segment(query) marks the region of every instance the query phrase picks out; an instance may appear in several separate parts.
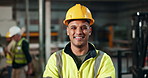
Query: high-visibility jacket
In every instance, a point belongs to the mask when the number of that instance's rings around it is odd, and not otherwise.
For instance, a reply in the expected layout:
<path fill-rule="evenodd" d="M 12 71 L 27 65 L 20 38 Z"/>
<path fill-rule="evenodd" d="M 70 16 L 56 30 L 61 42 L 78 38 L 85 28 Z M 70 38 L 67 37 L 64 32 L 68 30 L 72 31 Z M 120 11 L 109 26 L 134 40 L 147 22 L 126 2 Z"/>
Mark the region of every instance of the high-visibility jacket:
<path fill-rule="evenodd" d="M 89 57 L 88 59 L 84 61 L 79 70 L 78 69 L 74 60 L 69 54 L 65 53 L 65 49 L 61 50 L 63 51 L 56 52 L 53 54 L 52 54 L 47 63 L 45 70 L 43 74 L 43 78 L 115 78 L 115 69 L 111 59 L 107 54 L 101 51 L 94 49 L 96 50 L 90 51 L 90 55 L 89 55 L 85 57 Z"/>
<path fill-rule="evenodd" d="M 6 63 L 10 65 L 12 64 L 12 58 L 7 52 L 6 57 Z"/>
<path fill-rule="evenodd" d="M 25 41 L 25 38 L 23 38 L 17 42 L 14 50 L 13 49 L 14 55 L 14 59 L 15 63 L 20 64 L 26 64 L 27 62 L 25 55 L 22 49 L 22 43 L 24 39 Z"/>
<path fill-rule="evenodd" d="M 11 56 L 8 52 L 6 55 L 6 63 L 10 65 L 12 64 L 13 55 L 12 50 L 14 49 L 15 45 L 15 41 L 13 40 L 8 44 L 7 49 L 10 53 L 11 51 Z"/>

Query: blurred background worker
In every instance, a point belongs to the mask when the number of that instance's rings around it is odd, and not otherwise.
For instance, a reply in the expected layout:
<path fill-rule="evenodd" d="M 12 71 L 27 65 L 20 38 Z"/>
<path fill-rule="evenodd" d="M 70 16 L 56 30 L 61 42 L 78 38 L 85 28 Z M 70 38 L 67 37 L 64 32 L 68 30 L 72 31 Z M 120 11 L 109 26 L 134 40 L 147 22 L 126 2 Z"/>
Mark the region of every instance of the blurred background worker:
<path fill-rule="evenodd" d="M 64 49 L 57 52 L 51 55 L 46 66 L 43 76 L 45 78 L 115 78 L 115 69 L 111 59 L 109 55 L 100 50 L 97 50 L 93 44 L 88 41 L 90 34 L 91 36 L 92 30 L 91 26 L 94 22 L 94 18 L 93 20 L 91 13 L 88 8 L 80 4 L 76 4 L 76 5 L 69 9 L 67 12 L 65 20 L 63 22 L 67 27 L 67 35 L 69 36 L 70 42 L 66 45 Z"/>
<path fill-rule="evenodd" d="M 12 65 L 13 53 L 11 51 L 13 47 L 14 49 L 15 43 L 15 41 L 11 39 L 10 34 L 10 32 L 7 32 L 5 38 L 6 36 L 7 45 L 4 49 L 4 53 L 6 58 L 6 62 L 7 66 L 6 65 L 8 73 L 8 78 L 11 78 L 12 69 Z"/>
<path fill-rule="evenodd" d="M 32 70 L 31 63 L 32 59 L 30 54 L 29 53 L 29 44 L 25 38 L 22 38 L 21 34 L 19 33 L 21 33 L 21 29 L 17 26 L 13 26 L 9 29 L 10 35 L 8 36 L 12 37 L 12 41 L 13 39 L 16 43 L 15 46 L 12 51 L 14 54 L 12 65 L 13 70 L 12 71 L 12 78 L 26 78 L 25 66 L 27 65 L 28 67 L 27 74 L 32 74 Z"/>

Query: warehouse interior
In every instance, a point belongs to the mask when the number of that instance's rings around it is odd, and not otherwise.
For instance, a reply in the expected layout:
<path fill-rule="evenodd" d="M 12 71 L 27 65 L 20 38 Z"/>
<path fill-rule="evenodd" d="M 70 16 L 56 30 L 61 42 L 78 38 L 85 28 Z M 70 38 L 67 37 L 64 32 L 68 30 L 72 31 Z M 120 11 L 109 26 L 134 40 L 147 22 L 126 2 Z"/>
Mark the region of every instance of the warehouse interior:
<path fill-rule="evenodd" d="M 65 20 L 65 15 L 68 9 L 76 4 L 81 4 L 89 8 L 96 22 L 92 26 L 93 31 L 89 41 L 93 43 L 96 47 L 96 48 L 105 52 L 110 55 L 116 69 L 116 78 L 148 78 L 148 40 L 148 0 L 0 0 L 0 57 L 0 78 L 8 78 L 2 76 L 3 69 L 5 68 L 5 57 L 2 51 L 3 44 L 4 46 L 6 42 L 5 36 L 11 26 L 19 26 L 20 28 L 25 27 L 26 29 L 25 33 L 22 36 L 28 39 L 30 46 L 30 53 L 33 59 L 34 67 L 36 72 L 33 76 L 27 78 L 41 78 L 46 64 L 48 59 L 52 53 L 63 48 L 69 40 L 66 34 L 66 27 L 63 23 L 64 18 Z M 8 73 L 5 71 L 4 76 Z"/>

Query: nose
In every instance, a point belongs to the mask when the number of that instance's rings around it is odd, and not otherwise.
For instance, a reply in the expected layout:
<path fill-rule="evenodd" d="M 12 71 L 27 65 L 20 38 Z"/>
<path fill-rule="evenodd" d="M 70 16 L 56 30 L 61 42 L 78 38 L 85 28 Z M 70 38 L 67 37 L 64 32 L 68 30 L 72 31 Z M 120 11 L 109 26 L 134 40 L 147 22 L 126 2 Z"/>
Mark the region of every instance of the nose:
<path fill-rule="evenodd" d="M 77 28 L 75 32 L 77 35 L 81 35 L 82 33 L 82 29 L 81 28 Z"/>

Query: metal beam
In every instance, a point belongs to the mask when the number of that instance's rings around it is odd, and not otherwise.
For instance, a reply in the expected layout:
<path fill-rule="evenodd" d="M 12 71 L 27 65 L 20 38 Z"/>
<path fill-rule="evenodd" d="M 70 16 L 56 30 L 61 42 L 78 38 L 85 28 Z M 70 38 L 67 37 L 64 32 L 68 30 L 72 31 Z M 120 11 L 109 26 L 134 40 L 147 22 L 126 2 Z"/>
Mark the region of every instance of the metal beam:
<path fill-rule="evenodd" d="M 44 18 L 44 14 L 43 16 L 44 12 L 43 7 L 44 9 L 43 5 L 44 7 L 44 0 L 39 0 L 39 46 L 40 56 L 40 60 L 42 65 L 41 65 L 43 69 L 42 72 L 44 69 L 45 65 L 45 61 L 44 54 L 45 56 L 44 46 L 45 48 L 44 43 L 44 20 L 43 22 Z"/>
<path fill-rule="evenodd" d="M 30 41 L 29 34 L 29 30 L 30 22 L 29 9 L 29 0 L 25 0 L 26 6 L 25 11 L 26 9 L 25 13 L 26 11 L 26 31 L 27 35 L 26 36 L 28 41 Z"/>
<path fill-rule="evenodd" d="M 46 63 L 48 59 L 51 54 L 51 1 L 50 0 L 46 0 L 45 5 L 45 18 L 46 16 L 45 25 L 45 49 L 46 61 Z"/>

